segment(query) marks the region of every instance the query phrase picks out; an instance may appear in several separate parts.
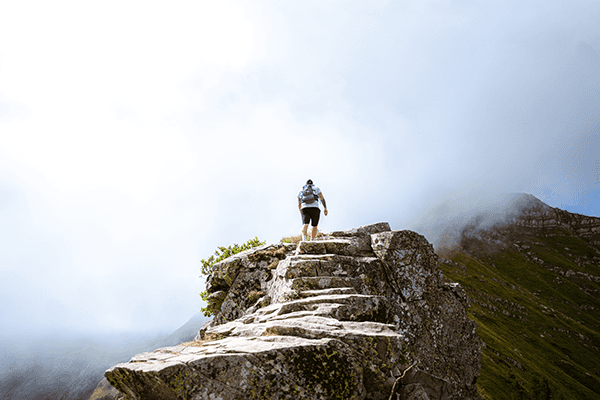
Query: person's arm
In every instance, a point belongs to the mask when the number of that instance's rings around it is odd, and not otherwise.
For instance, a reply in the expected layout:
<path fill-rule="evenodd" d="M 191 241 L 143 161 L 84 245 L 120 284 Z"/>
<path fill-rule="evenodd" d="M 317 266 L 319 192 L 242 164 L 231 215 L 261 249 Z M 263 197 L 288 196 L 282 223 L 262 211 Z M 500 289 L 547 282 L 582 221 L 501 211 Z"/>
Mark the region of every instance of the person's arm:
<path fill-rule="evenodd" d="M 298 209 L 301 210 L 301 203 L 302 205 L 300 198 L 298 198 Z"/>
<path fill-rule="evenodd" d="M 328 211 L 325 199 L 322 193 L 323 192 L 319 193 L 319 196 L 323 204 L 324 208 L 324 214 L 327 215 L 328 215 Z"/>

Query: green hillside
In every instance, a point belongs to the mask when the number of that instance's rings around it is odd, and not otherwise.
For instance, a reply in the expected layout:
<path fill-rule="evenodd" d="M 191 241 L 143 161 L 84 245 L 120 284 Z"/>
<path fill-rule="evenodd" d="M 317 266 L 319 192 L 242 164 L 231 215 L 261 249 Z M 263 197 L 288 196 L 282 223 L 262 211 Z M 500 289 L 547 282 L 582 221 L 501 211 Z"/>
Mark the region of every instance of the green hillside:
<path fill-rule="evenodd" d="M 483 231 L 472 227 L 463 231 L 458 246 L 451 250 L 437 250 L 440 257 L 440 267 L 447 278 L 460 283 L 471 297 L 470 317 L 478 323 L 478 333 L 484 343 L 482 350 L 482 369 L 478 384 L 481 395 L 488 399 L 600 399 L 600 254 L 596 233 L 584 235 L 580 232 L 598 232 L 597 228 L 582 230 L 579 226 L 600 224 L 600 219 L 572 214 L 550 207 L 528 213 L 526 224 L 513 223 Z M 538 223 L 535 216 L 542 216 L 552 223 Z M 580 221 L 566 224 L 565 219 Z"/>

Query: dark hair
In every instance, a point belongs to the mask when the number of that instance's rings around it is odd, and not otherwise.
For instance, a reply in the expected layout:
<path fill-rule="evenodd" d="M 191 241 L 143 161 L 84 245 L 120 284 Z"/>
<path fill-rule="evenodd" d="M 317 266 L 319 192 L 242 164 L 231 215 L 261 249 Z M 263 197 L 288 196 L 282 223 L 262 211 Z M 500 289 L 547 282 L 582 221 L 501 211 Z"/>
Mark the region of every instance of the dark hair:
<path fill-rule="evenodd" d="M 309 181 L 308 179 L 306 184 L 313 184 L 313 182 L 310 178 Z"/>

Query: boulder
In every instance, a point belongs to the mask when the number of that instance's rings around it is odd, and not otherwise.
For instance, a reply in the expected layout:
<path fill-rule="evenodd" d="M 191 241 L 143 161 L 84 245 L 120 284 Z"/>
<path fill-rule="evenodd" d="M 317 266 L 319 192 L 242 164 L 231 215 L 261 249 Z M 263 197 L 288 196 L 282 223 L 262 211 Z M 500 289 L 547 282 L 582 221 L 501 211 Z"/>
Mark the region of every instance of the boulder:
<path fill-rule="evenodd" d="M 391 231 L 387 222 L 345 231 L 338 231 L 316 240 L 292 245 L 287 244 L 267 245 L 241 253 L 217 264 L 207 282 L 209 306 L 217 315 L 203 326 L 193 342 L 137 355 L 128 362 L 113 367 L 104 374 L 111 384 L 130 399 L 391 399 L 479 399 L 475 383 L 480 371 L 480 341 L 475 332 L 476 324 L 467 318 L 468 297 L 458 284 L 445 281 L 437 265 L 437 257 L 424 237 L 412 231 Z"/>

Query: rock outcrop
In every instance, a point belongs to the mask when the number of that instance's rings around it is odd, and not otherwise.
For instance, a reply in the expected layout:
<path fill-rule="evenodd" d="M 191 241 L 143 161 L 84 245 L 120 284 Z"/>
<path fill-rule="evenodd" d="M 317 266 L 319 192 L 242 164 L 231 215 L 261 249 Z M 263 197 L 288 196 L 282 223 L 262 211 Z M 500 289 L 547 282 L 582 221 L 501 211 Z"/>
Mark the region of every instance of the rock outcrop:
<path fill-rule="evenodd" d="M 580 238 L 591 245 L 596 247 L 600 246 L 600 218 L 582 215 L 551 207 L 530 194 L 519 194 L 510 201 L 505 207 L 496 214 L 496 218 L 491 218 L 483 213 L 476 214 L 471 221 L 459 229 L 454 229 L 453 234 L 443 238 L 437 242 L 438 254 L 446 254 L 454 250 L 461 250 L 473 255 L 495 253 L 507 248 L 527 236 L 534 237 L 561 237 L 565 234 Z"/>
<path fill-rule="evenodd" d="M 551 231 L 554 228 L 562 228 L 575 235 L 585 239 L 595 246 L 600 246 L 600 218 L 573 213 L 557 208 L 551 207 L 530 194 L 522 194 L 518 200 L 522 205 L 517 213 L 510 222 L 518 226 L 535 230 L 537 234 L 541 230 Z"/>
<path fill-rule="evenodd" d="M 130 399 L 405 399 L 478 399 L 475 382 L 480 372 L 480 341 L 475 332 L 476 326 L 467 316 L 468 299 L 460 285 L 445 281 L 437 265 L 437 256 L 425 238 L 412 231 L 391 231 L 386 222 L 347 231 L 334 232 L 318 240 L 289 244 L 265 245 L 236 255 L 216 264 L 207 282 L 210 305 L 216 314 L 213 320 L 202 327 L 195 341 L 134 356 L 129 362 L 112 367 L 104 374 L 111 384 Z"/>

